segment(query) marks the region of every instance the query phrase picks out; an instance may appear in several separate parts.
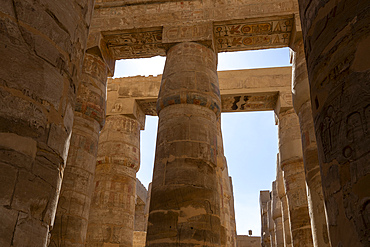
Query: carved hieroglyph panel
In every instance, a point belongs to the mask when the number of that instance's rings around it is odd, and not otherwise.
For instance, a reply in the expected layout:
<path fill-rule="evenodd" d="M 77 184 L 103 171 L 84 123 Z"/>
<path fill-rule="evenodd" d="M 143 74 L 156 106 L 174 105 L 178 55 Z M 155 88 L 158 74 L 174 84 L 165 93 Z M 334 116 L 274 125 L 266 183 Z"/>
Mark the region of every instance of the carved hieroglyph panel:
<path fill-rule="evenodd" d="M 278 98 L 278 93 L 266 93 L 268 94 L 250 95 L 251 94 L 245 95 L 227 95 L 221 96 L 222 112 L 234 112 L 253 111 L 257 111 L 272 110 L 275 108 Z M 145 114 L 146 115 L 157 116 L 156 107 L 156 99 L 148 99 L 146 100 L 137 100 L 137 104 L 138 103 Z"/>
<path fill-rule="evenodd" d="M 157 99 L 148 99 L 144 100 L 137 100 L 138 105 L 139 105 L 145 114 L 146 115 L 157 116 L 156 106 L 157 102 Z"/>
<path fill-rule="evenodd" d="M 106 39 L 108 47 L 110 48 L 115 59 L 145 58 L 160 55 L 165 55 L 165 50 L 162 44 L 162 29 L 157 30 L 153 30 L 147 31 L 138 30 L 130 32 L 110 33 L 103 34 L 105 39 Z"/>
<path fill-rule="evenodd" d="M 257 111 L 272 110 L 275 108 L 278 97 L 278 93 L 273 94 L 255 95 L 237 95 L 229 96 L 227 95 L 221 96 L 222 106 L 222 112 L 230 112 L 253 111 Z"/>
<path fill-rule="evenodd" d="M 240 22 L 232 24 L 220 24 L 214 25 L 214 33 L 218 50 L 220 52 L 249 50 L 256 49 L 271 48 L 284 47 L 289 45 L 293 22 L 293 18 L 286 18 L 277 20 L 254 22 Z"/>

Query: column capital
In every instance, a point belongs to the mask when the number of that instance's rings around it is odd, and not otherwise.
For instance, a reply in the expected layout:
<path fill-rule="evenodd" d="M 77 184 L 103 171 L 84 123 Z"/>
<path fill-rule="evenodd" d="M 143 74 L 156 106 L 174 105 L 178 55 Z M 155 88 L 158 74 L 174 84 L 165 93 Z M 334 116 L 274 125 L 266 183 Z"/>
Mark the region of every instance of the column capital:
<path fill-rule="evenodd" d="M 200 22 L 184 25 L 169 25 L 163 27 L 162 42 L 164 44 L 168 44 L 170 47 L 178 43 L 189 42 L 194 42 L 202 44 L 211 49 L 215 51 L 214 41 L 213 28 L 213 22 Z"/>
<path fill-rule="evenodd" d="M 107 101 L 107 116 L 120 115 L 124 115 L 133 119 L 137 120 L 140 125 L 140 129 L 144 131 L 145 125 L 145 120 L 146 116 L 145 114 L 139 105 L 134 98 L 117 98 L 112 100 L 110 96 Z"/>
<path fill-rule="evenodd" d="M 113 55 L 108 47 L 106 42 L 101 32 L 95 32 L 89 34 L 87 42 L 86 52 L 89 53 L 97 55 L 101 57 L 108 67 L 108 76 L 112 77 L 114 75 L 115 65 L 115 59 Z"/>

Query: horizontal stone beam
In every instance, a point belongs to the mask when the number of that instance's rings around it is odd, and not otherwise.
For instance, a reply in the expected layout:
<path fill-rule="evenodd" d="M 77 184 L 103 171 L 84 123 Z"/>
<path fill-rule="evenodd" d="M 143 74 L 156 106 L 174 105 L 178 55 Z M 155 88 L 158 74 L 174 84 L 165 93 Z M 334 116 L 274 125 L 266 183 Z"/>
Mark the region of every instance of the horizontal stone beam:
<path fill-rule="evenodd" d="M 254 69 L 225 71 L 219 71 L 218 74 L 222 106 L 222 112 L 236 112 L 251 111 L 278 110 L 283 107 L 292 107 L 291 96 L 291 84 L 292 72 L 291 67 L 279 67 L 275 68 Z M 160 87 L 162 77 L 159 75 L 146 77 L 142 76 L 108 79 L 108 91 L 107 114 L 131 114 L 130 112 L 125 112 L 126 107 L 122 106 L 123 102 L 130 102 L 134 99 L 146 115 L 156 115 L 156 103 Z M 117 104 L 120 108 L 119 113 L 117 111 Z M 128 108 L 131 111 L 132 107 Z"/>
<path fill-rule="evenodd" d="M 165 56 L 167 48 L 176 43 L 187 41 L 199 42 L 218 52 L 238 51 L 262 49 L 285 47 L 289 46 L 296 21 L 298 12 L 297 1 L 291 0 L 220 0 L 216 1 L 206 0 L 171 1 L 163 0 L 141 0 L 137 1 L 97 1 L 92 22 L 91 32 L 102 33 L 107 44 L 115 59 L 145 58 L 160 55 Z"/>
<path fill-rule="evenodd" d="M 246 18 L 261 18 L 275 16 L 289 15 L 294 13 L 298 13 L 298 2 L 295 0 L 220 0 L 216 1 L 212 0 L 198 0 L 178 1 L 174 0 L 168 1 L 161 0 L 145 1 L 107 1 L 97 0 L 95 3 L 95 9 L 90 32 L 101 31 L 113 31 L 157 27 L 162 27 L 168 24 L 177 25 L 189 24 L 193 22 L 205 22 L 209 21 L 216 22 L 224 22 L 232 20 L 242 20 Z"/>

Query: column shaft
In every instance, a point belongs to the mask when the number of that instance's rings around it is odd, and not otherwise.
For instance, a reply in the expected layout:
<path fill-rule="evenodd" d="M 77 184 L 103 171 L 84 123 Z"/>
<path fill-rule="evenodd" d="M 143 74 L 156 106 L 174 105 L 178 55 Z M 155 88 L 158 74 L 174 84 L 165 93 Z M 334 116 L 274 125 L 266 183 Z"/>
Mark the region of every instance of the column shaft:
<path fill-rule="evenodd" d="M 281 203 L 280 199 L 278 195 L 276 182 L 275 180 L 272 184 L 272 218 L 274 222 L 274 226 L 275 244 L 276 247 L 284 247 L 284 236 L 283 227 L 282 212 Z"/>
<path fill-rule="evenodd" d="M 283 172 L 283 176 L 288 203 L 291 232 L 293 246 L 313 246 L 312 234 L 311 231 L 306 189 L 304 167 L 302 156 L 302 150 L 299 125 L 298 118 L 293 109 L 289 109 L 279 114 L 279 141 L 280 165 Z"/>
<path fill-rule="evenodd" d="M 216 171 L 217 153 L 217 119 L 220 114 L 220 99 L 216 66 L 216 54 L 210 49 L 198 43 L 186 42 L 171 47 L 168 52 L 157 105 L 159 120 L 156 153 L 153 177 L 147 237 L 147 246 L 153 247 L 188 246 L 220 246 L 220 201 Z"/>
<path fill-rule="evenodd" d="M 264 247 L 270 247 L 271 245 L 271 241 L 268 224 L 268 203 L 270 199 L 270 193 L 267 189 L 267 191 L 260 191 L 260 202 L 261 222 L 261 246 Z"/>
<path fill-rule="evenodd" d="M 304 54 L 303 40 L 301 39 L 295 42 L 293 47 L 294 51 L 293 56 L 293 75 L 292 82 L 293 102 L 294 108 L 299 118 L 301 134 L 303 157 L 306 181 L 309 210 L 313 242 L 315 247 L 329 247 L 330 245 L 328 235 L 327 225 L 324 204 L 321 176 L 315 133 L 312 115 L 307 70 Z"/>
<path fill-rule="evenodd" d="M 48 0 L 44 1 L 14 0 L 1 2 L 0 11 L 1 30 L 0 37 L 0 171 L 0 246 L 4 247 L 13 246 L 47 246 L 49 239 L 49 232 L 54 220 L 58 197 L 69 146 L 74 115 L 75 98 L 83 59 L 94 1 L 88 0 L 81 3 L 69 0 L 65 1 L 61 4 Z"/>
<path fill-rule="evenodd" d="M 370 68 L 369 55 L 370 31 L 369 27 L 370 23 L 369 1 L 361 0 L 355 2 L 348 0 L 309 1 L 299 0 L 299 4 L 310 88 L 312 109 L 319 156 L 319 161 L 322 177 L 324 199 L 326 208 L 330 240 L 332 246 L 368 246 L 370 235 L 370 222 L 369 218 L 370 210 L 370 188 L 369 184 L 370 172 L 369 166 L 370 154 L 370 94 Z"/>
<path fill-rule="evenodd" d="M 271 247 L 275 247 L 276 245 L 275 240 L 274 223 L 272 216 L 272 204 L 271 191 L 270 194 L 270 200 L 268 202 L 267 206 L 267 210 L 268 228 L 268 232 L 270 236 L 270 245 Z"/>
<path fill-rule="evenodd" d="M 94 183 L 95 188 L 92 199 L 88 224 L 86 246 L 93 247 L 113 246 L 126 247 L 133 247 L 133 240 L 135 209 L 136 185 L 136 173 L 139 169 L 140 149 L 140 125 L 138 121 L 124 115 L 114 115 L 107 117 L 105 125 L 100 135 L 97 160 Z"/>
<path fill-rule="evenodd" d="M 291 237 L 291 231 L 289 217 L 289 211 L 288 204 L 284 182 L 282 171 L 281 169 L 279 155 L 277 157 L 277 167 L 276 172 L 277 170 L 276 184 L 278 196 L 280 199 L 280 204 L 282 216 L 283 229 L 284 239 L 284 246 L 286 247 L 290 247 L 292 246 Z"/>
<path fill-rule="evenodd" d="M 77 101 L 75 111 L 75 117 L 72 132 L 71 143 L 68 156 L 56 214 L 55 223 L 53 228 L 50 246 L 84 246 L 85 242 L 91 198 L 93 190 L 93 182 L 95 171 L 99 134 L 104 122 L 105 116 L 106 92 L 106 82 L 108 69 L 104 61 L 99 57 L 92 54 L 86 53 L 83 66 L 80 84 L 77 93 Z"/>

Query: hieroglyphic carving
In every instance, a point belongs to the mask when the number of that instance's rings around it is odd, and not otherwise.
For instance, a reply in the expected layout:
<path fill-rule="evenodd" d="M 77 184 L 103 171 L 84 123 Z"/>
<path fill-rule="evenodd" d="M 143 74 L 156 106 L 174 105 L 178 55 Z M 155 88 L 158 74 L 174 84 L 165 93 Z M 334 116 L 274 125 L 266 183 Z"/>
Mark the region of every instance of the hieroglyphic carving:
<path fill-rule="evenodd" d="M 225 96 L 221 96 L 222 106 L 222 112 L 245 111 L 251 111 L 272 110 L 275 106 L 278 98 L 278 94 L 254 95 L 243 95 Z"/>
<path fill-rule="evenodd" d="M 202 41 L 211 40 L 213 39 L 212 28 L 212 24 L 211 22 L 207 22 L 205 23 L 199 23 L 195 25 L 187 26 L 171 26 L 167 27 L 165 26 L 163 30 L 164 35 L 163 36 L 163 43 L 170 43 L 190 41 Z"/>
<path fill-rule="evenodd" d="M 140 58 L 150 57 L 160 55 L 165 55 L 165 50 L 162 44 L 162 27 L 161 29 L 145 31 L 137 30 L 115 33 L 105 33 L 104 37 L 107 41 L 107 45 L 111 50 L 115 59 L 119 59 Z"/>
<path fill-rule="evenodd" d="M 221 112 L 255 111 L 268 110 L 272 110 L 275 106 L 278 98 L 278 94 L 276 92 L 275 94 L 255 95 L 246 95 L 228 96 L 230 95 L 221 96 L 222 108 Z M 146 99 L 144 100 L 137 100 L 138 104 L 146 115 L 157 116 L 156 107 L 156 99 Z"/>
<path fill-rule="evenodd" d="M 253 49 L 265 48 L 282 47 L 288 46 L 290 38 L 290 34 L 292 30 L 293 20 L 292 18 L 285 18 L 283 19 L 259 22 L 239 22 L 231 24 L 219 24 L 214 25 L 214 33 L 218 50 L 219 52 L 248 50 Z"/>
<path fill-rule="evenodd" d="M 137 102 L 138 104 L 145 114 L 145 115 L 156 116 L 157 116 L 156 107 L 156 105 L 157 99 L 147 99 L 145 100 L 137 100 Z"/>

